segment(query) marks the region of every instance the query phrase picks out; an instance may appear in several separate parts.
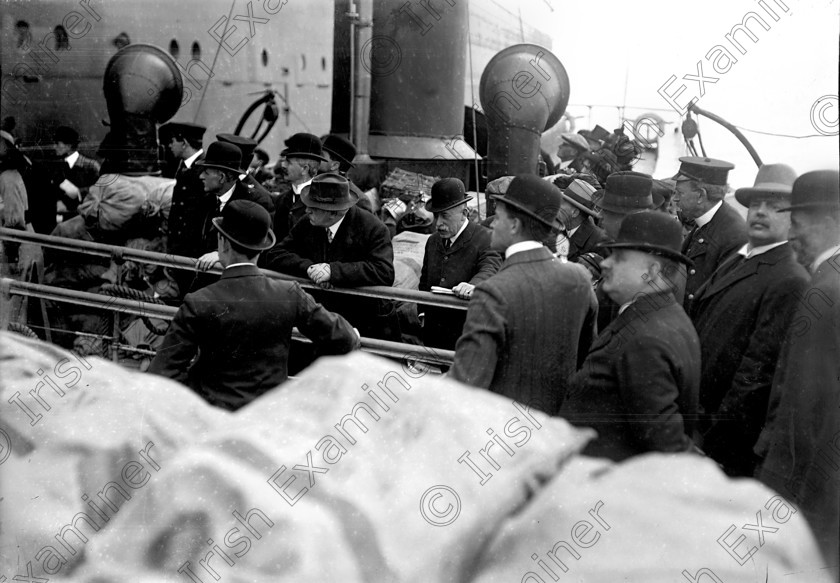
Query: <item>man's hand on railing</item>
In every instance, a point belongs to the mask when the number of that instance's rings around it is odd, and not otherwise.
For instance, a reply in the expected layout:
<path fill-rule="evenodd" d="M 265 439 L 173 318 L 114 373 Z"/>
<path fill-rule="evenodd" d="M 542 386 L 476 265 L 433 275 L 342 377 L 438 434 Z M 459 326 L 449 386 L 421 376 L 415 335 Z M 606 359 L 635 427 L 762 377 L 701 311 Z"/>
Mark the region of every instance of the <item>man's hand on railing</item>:
<path fill-rule="evenodd" d="M 222 267 L 219 263 L 219 255 L 217 251 L 212 251 L 214 252 L 207 253 L 198 258 L 196 266 L 200 271 L 206 271 L 212 268 L 218 264 L 219 267 Z"/>
<path fill-rule="evenodd" d="M 307 270 L 308 277 L 316 284 L 322 287 L 332 287 L 329 283 L 331 276 L 331 270 L 328 263 L 318 263 L 310 266 Z"/>

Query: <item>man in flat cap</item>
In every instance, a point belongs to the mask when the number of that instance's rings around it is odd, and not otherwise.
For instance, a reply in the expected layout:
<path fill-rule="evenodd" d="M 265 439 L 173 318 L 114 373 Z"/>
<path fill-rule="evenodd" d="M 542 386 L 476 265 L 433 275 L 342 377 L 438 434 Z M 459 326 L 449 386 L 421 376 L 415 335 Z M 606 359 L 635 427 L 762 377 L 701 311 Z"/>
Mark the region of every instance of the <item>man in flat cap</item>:
<path fill-rule="evenodd" d="M 172 122 L 161 126 L 159 132 L 164 141 L 168 138 L 167 145 L 175 158 L 179 160 L 168 223 L 167 242 L 167 252 L 176 255 L 191 257 L 198 257 L 204 253 L 203 242 L 203 219 L 216 208 L 212 198 L 205 193 L 199 169 L 193 165 L 203 154 L 202 141 L 206 128 L 200 125 L 187 122 Z M 181 295 L 187 292 L 193 277 L 192 273 L 181 270 L 172 270 L 172 274 L 178 284 Z"/>
<path fill-rule="evenodd" d="M 807 284 L 809 274 L 795 260 L 793 250 L 787 239 L 790 226 L 790 214 L 779 209 L 789 206 L 792 186 L 797 176 L 793 169 L 783 164 L 768 164 L 760 168 L 753 187 L 737 189 L 735 196 L 738 202 L 748 208 L 748 243 L 726 260 L 696 292 L 691 315 L 701 342 L 701 380 L 700 389 L 702 448 L 732 476 L 752 477 L 757 460 L 753 448 L 764 425 L 771 385 L 783 339 L 788 328 L 797 302 Z"/>
<path fill-rule="evenodd" d="M 694 226 L 683 242 L 682 253 L 694 261 L 694 266 L 688 269 L 683 306 L 691 313 L 690 304 L 695 298 L 696 291 L 729 256 L 747 243 L 746 223 L 737 211 L 724 201 L 728 188 L 727 182 L 728 172 L 734 168 L 733 164 L 720 160 L 698 157 L 682 157 L 679 171 L 673 178 L 676 182 L 674 200 L 684 221 L 693 222 Z"/>
<path fill-rule="evenodd" d="M 250 200 L 262 206 L 271 216 L 274 211 L 274 205 L 270 197 L 264 191 L 259 191 L 244 184 L 240 180 L 242 154 L 238 147 L 230 143 L 219 141 L 210 144 L 203 159 L 198 160 L 193 164 L 199 170 L 205 193 L 213 198 L 215 203 L 203 220 L 203 255 L 198 259 L 197 266 L 201 271 L 212 268 L 219 260 L 218 250 L 212 250 L 216 243 L 216 234 L 211 222 L 212 218 L 220 216 L 226 204 L 234 200 Z"/>
<path fill-rule="evenodd" d="M 345 319 L 324 309 L 295 282 L 267 278 L 256 266 L 258 255 L 275 244 L 269 213 L 260 204 L 239 198 L 227 203 L 220 217 L 212 218 L 212 224 L 218 232 L 218 255 L 224 270 L 219 280 L 187 296 L 176 314 L 150 367 L 150 372 L 171 378 L 190 387 L 211 404 L 230 410 L 236 410 L 287 379 L 287 366 L 293 326 L 297 328 L 316 344 L 322 354 L 342 354 L 359 347 L 359 337 Z"/>
<path fill-rule="evenodd" d="M 281 194 L 276 203 L 276 211 L 273 228 L 278 241 L 282 242 L 294 226 L 303 219 L 306 214 L 306 207 L 301 198 L 302 193 L 316 175 L 320 173 L 320 165 L 327 162 L 320 139 L 316 135 L 305 133 L 298 133 L 289 137 L 285 142 L 286 148 L 281 152 L 280 167 L 280 172 L 291 187 L 290 191 Z"/>
<path fill-rule="evenodd" d="M 436 182 L 431 188 L 431 198 L 424 206 L 434 217 L 435 232 L 427 239 L 419 283 L 419 291 L 430 291 L 433 285 L 450 289 L 461 299 L 470 299 L 476 286 L 497 272 L 501 263 L 500 253 L 491 247 L 491 232 L 484 227 L 468 220 L 468 210 L 466 204 L 472 197 L 466 196 L 464 184 L 458 178 L 445 178 Z M 425 314 L 423 326 L 423 340 L 425 345 L 452 350 L 461 334 L 466 317 L 465 312 L 431 306 L 419 306 Z"/>
<path fill-rule="evenodd" d="M 812 275 L 804 294 L 799 297 L 791 326 L 784 341 L 772 388 L 767 422 L 754 451 L 764 459 L 755 477 L 770 487 L 796 502 L 807 518 L 835 579 L 840 569 L 840 445 L 840 346 L 840 174 L 835 169 L 804 173 L 793 185 L 790 207 L 791 223 L 789 239 L 798 260 Z"/>
<path fill-rule="evenodd" d="M 373 215 L 356 207 L 357 197 L 350 189 L 347 179 L 335 173 L 326 173 L 316 176 L 302 193 L 301 198 L 306 207 L 306 220 L 301 220 L 293 227 L 288 236 L 267 253 L 267 269 L 305 278 L 322 287 L 393 286 L 394 280 L 393 249 L 387 227 Z M 318 294 L 325 306 L 347 318 L 364 336 L 399 341 L 400 333 L 394 303 L 387 300 L 342 296 L 335 294 Z"/>
<path fill-rule="evenodd" d="M 581 368 L 570 381 L 569 392 L 559 414 L 575 425 L 594 427 L 599 436 L 587 445 L 584 454 L 618 461 L 647 452 L 685 452 L 694 450 L 692 438 L 697 407 L 700 372 L 700 344 L 692 323 L 674 297 L 672 283 L 679 263 L 691 263 L 680 251 L 682 228 L 664 213 L 648 210 L 624 218 L 615 242 L 603 245 L 613 251 L 601 264 L 604 275 L 603 290 L 620 306 L 619 315 L 598 336 L 592 345 Z"/>
<path fill-rule="evenodd" d="M 566 170 L 576 158 L 582 154 L 588 153 L 591 149 L 587 139 L 581 135 L 576 133 L 563 133 L 558 147 L 557 154 L 561 162 L 559 166 L 559 170 Z"/>
<path fill-rule="evenodd" d="M 63 180 L 58 185 L 61 192 L 59 200 L 71 215 L 75 215 L 79 205 L 86 197 L 90 188 L 99 178 L 101 165 L 98 161 L 85 156 L 78 152 L 80 137 L 75 129 L 65 126 L 59 126 L 54 134 L 56 156 L 64 160 L 61 166 Z"/>
<path fill-rule="evenodd" d="M 553 184 L 532 175 L 518 175 L 512 179 L 504 195 L 492 195 L 497 203 L 491 241 L 493 247 L 506 255 L 497 274 L 480 283 L 473 292 L 463 333 L 457 342 L 454 364 L 449 374 L 457 380 L 473 386 L 485 388 L 551 415 L 556 414 L 565 395 L 567 379 L 578 364 L 578 355 L 586 350 L 591 341 L 597 308 L 589 274 L 584 267 L 557 259 L 542 243 L 557 229 L 556 217 L 561 203 L 561 194 Z M 562 298 L 562 306 L 557 306 L 557 298 Z"/>

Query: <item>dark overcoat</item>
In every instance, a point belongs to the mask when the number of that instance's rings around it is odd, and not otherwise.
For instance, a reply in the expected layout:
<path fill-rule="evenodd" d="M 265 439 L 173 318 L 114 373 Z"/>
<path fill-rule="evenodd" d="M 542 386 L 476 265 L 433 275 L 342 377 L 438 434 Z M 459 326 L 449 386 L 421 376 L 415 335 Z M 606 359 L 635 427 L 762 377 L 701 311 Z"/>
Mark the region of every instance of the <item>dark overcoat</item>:
<path fill-rule="evenodd" d="M 604 250 L 597 246 L 598 244 L 609 240 L 610 238 L 603 229 L 596 226 L 591 220 L 593 219 L 586 217 L 571 237 L 569 237 L 569 251 L 567 259 L 573 262 L 577 260 L 580 255 L 592 252 L 604 256 Z"/>
<path fill-rule="evenodd" d="M 455 361 L 450 373 L 453 378 L 470 385 L 487 389 L 552 415 L 556 413 L 565 396 L 567 380 L 578 364 L 578 355 L 586 351 L 592 339 L 597 313 L 597 304 L 588 271 L 584 267 L 555 258 L 546 247 L 514 253 L 503 262 L 499 272 L 477 286 L 470 302 L 464 330 L 456 345 Z"/>
<path fill-rule="evenodd" d="M 477 285 L 496 273 L 501 265 L 502 259 L 500 253 L 491 248 L 491 232 L 477 223 L 469 221 L 467 226 L 449 249 L 445 248 L 444 241 L 437 232 L 433 234 L 426 241 L 425 250 L 419 285 L 420 291 L 430 291 L 432 286 L 451 288 L 462 282 Z M 461 334 L 466 318 L 467 312 L 422 305 L 417 308 L 425 313 L 423 332 L 423 340 L 426 345 L 452 350 Z"/>
<path fill-rule="evenodd" d="M 393 286 L 394 280 L 393 249 L 387 227 L 372 214 L 354 206 L 348 210 L 332 242 L 328 243 L 326 229 L 313 226 L 309 220 L 301 220 L 292 229 L 288 236 L 267 253 L 266 264 L 268 269 L 300 277 L 307 278 L 307 269 L 313 264 L 328 263 L 331 271 L 330 284 L 335 287 L 346 288 L 365 286 Z M 314 294 L 328 309 L 340 313 L 359 329 L 362 335 L 399 341 L 399 326 L 393 302 L 386 300 L 352 297 L 326 292 Z"/>
<path fill-rule="evenodd" d="M 190 387 L 212 404 L 232 410 L 237 409 L 287 379 L 287 364 L 293 326 L 311 339 L 323 354 L 342 354 L 358 347 L 358 337 L 345 319 L 324 309 L 296 283 L 266 277 L 254 265 L 240 265 L 225 269 L 220 279 L 196 292 L 187 295 L 170 326 L 150 368 L 150 372 L 174 379 Z"/>
<path fill-rule="evenodd" d="M 764 424 L 770 390 L 782 343 L 797 301 L 809 281 L 807 271 L 797 263 L 790 245 L 786 243 L 745 261 L 738 253 L 728 259 L 698 291 L 692 306 L 692 317 L 701 343 L 701 364 L 700 402 L 702 415 L 703 449 L 731 475 L 752 476 L 756 460 L 752 450 Z"/>
<path fill-rule="evenodd" d="M 237 180 L 232 194 L 227 203 L 237 200 L 249 200 L 258 204 L 267 210 L 273 222 L 274 215 L 274 203 L 270 193 L 263 187 L 255 182 L 251 176 L 247 175 L 244 182 Z M 211 196 L 212 205 L 202 221 L 202 247 L 202 254 L 217 250 L 217 234 L 212 225 L 212 219 L 222 214 L 216 210 L 217 199 Z"/>
<path fill-rule="evenodd" d="M 182 163 L 177 170 L 175 178 L 176 182 L 173 190 L 171 207 L 168 220 L 167 251 L 172 254 L 190 257 L 198 257 L 205 252 L 202 242 L 204 225 L 203 220 L 209 214 L 214 212 L 216 203 L 215 197 L 205 192 L 203 183 L 200 177 L 201 170 L 193 165 L 187 169 Z"/>
<path fill-rule="evenodd" d="M 682 253 L 687 256 L 694 262 L 694 266 L 688 269 L 683 306 L 687 312 L 691 314 L 691 304 L 699 287 L 708 279 L 727 257 L 747 243 L 746 223 L 739 213 L 724 201 L 710 221 L 703 226 L 694 228 L 683 242 Z"/>
<path fill-rule="evenodd" d="M 587 445 L 583 454 L 608 458 L 617 461 L 650 451 L 671 452 L 689 451 L 693 448 L 692 435 L 697 411 L 700 373 L 700 351 L 699 340 L 690 320 L 669 290 L 640 297 L 621 313 L 595 340 L 582 367 L 571 380 L 569 394 L 558 414 L 575 425 L 593 427 L 599 436 Z"/>
<path fill-rule="evenodd" d="M 807 518 L 828 563 L 837 566 L 840 562 L 840 433 L 840 303 L 840 253 L 819 265 L 803 296 L 799 297 L 793 319 L 784 342 L 772 389 L 767 424 L 756 446 L 756 453 L 765 458 L 756 477 L 771 488 L 797 503 Z"/>

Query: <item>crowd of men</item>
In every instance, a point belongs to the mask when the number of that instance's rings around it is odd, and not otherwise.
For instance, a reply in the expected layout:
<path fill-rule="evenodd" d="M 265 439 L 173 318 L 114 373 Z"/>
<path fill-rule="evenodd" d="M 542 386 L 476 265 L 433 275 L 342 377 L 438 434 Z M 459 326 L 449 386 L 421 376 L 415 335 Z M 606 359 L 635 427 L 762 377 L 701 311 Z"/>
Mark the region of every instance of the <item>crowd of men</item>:
<path fill-rule="evenodd" d="M 734 198 L 747 209 L 747 221 L 726 200 L 730 162 L 685 156 L 676 175 L 663 181 L 625 168 L 603 174 L 605 148 L 621 169 L 633 156 L 625 141 L 588 133 L 563 137 L 560 174 L 505 176 L 487 183 L 488 219 L 472 221 L 464 184 L 451 176 L 436 181 L 423 208 L 432 215 L 419 284 L 421 291 L 444 291 L 468 301 L 467 312 L 421 304 L 423 342 L 429 347 L 455 350 L 450 377 L 599 431 L 584 453 L 619 460 L 653 451 L 710 456 L 730 477 L 756 477 L 797 502 L 808 517 L 829 563 L 837 565 L 840 512 L 840 409 L 840 176 L 836 170 L 797 174 L 783 163 L 761 166 L 752 187 L 736 189 Z M 287 379 L 293 325 L 314 342 L 307 358 L 357 349 L 361 337 L 400 341 L 405 327 L 392 300 L 329 293 L 328 289 L 394 285 L 392 231 L 349 177 L 356 148 L 344 137 L 296 134 L 288 138 L 274 173 L 265 172 L 265 155 L 254 156 L 255 141 L 224 133 L 204 149 L 203 126 L 174 122 L 160 128 L 164 141 L 178 161 L 165 246 L 170 253 L 196 258 L 197 271 L 175 275 L 182 302 L 150 369 L 185 383 L 215 405 L 235 410 Z M 79 136 L 64 129 L 56 138 L 70 170 L 61 187 L 67 212 L 84 197 L 94 168 L 74 150 Z M 15 141 L 5 130 L 1 135 L 3 225 L 26 229 L 24 187 L 7 162 Z M 267 278 L 257 267 L 305 278 L 323 291 L 306 292 L 298 284 Z M 201 273 L 219 263 L 225 269 L 220 280 Z"/>

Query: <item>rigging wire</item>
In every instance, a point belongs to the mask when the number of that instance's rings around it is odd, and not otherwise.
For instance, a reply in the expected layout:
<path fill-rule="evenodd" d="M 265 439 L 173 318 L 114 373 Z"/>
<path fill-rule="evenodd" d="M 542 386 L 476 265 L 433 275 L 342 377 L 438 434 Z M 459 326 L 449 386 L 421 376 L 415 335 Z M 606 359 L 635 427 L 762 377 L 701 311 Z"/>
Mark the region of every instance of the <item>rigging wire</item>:
<path fill-rule="evenodd" d="M 222 42 L 227 38 L 228 24 L 231 22 L 232 14 L 237 0 L 232 0 L 230 10 L 218 45 L 210 69 L 210 74 L 203 88 L 199 103 L 194 116 L 193 122 L 195 123 L 199 114 L 208 88 L 210 83 L 210 79 L 213 75 L 221 47 L 222 47 Z"/>
<path fill-rule="evenodd" d="M 480 219 L 480 203 L 478 194 L 480 189 L 479 174 L 479 166 L 477 148 L 478 147 L 475 108 L 475 100 L 474 79 L 472 57 L 472 41 L 470 29 L 469 12 L 469 0 L 468 0 L 467 9 L 467 24 L 468 46 L 468 54 L 470 70 L 470 76 L 471 98 L 472 103 L 471 110 L 473 141 L 475 178 L 476 200 L 476 208 L 477 214 Z"/>

